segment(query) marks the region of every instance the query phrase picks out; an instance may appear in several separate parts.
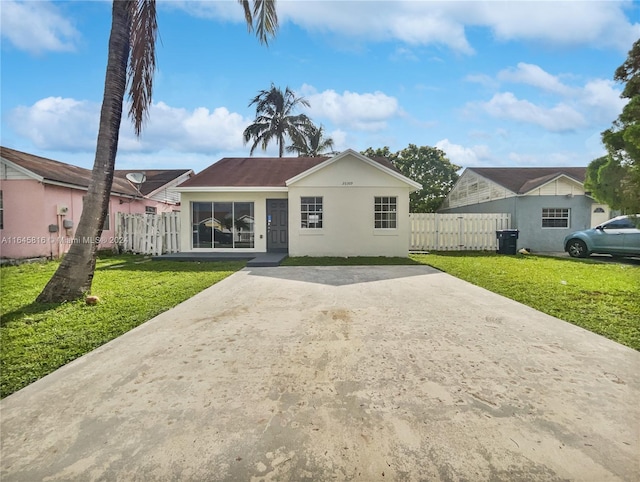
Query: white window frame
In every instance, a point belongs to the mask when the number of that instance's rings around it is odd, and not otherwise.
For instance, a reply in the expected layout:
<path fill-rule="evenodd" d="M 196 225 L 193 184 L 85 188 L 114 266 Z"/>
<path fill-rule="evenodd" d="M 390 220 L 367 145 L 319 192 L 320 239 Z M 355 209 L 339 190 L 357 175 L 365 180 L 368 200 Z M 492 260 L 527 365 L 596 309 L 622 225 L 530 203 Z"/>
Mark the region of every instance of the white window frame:
<path fill-rule="evenodd" d="M 153 206 L 145 206 L 145 214 L 157 214 L 157 207 Z"/>
<path fill-rule="evenodd" d="M 374 222 L 374 229 L 379 230 L 393 230 L 397 229 L 397 196 L 374 196 L 374 214 L 373 218 Z"/>
<path fill-rule="evenodd" d="M 566 229 L 570 228 L 570 220 L 571 208 L 542 208 L 541 225 L 541 229 Z M 566 220 L 566 225 L 562 226 L 545 226 L 545 221 L 550 221 L 553 220 Z"/>
<path fill-rule="evenodd" d="M 301 229 L 307 229 L 314 230 L 323 229 L 324 222 L 323 209 L 323 196 L 300 196 L 300 225 Z"/>

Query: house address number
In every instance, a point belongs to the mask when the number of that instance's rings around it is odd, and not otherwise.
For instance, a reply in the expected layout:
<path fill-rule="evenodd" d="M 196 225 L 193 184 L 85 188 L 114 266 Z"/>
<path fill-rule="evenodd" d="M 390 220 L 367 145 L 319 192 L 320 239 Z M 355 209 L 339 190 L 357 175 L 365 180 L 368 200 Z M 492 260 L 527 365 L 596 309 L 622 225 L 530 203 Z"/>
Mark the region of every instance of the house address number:
<path fill-rule="evenodd" d="M 350 186 L 354 184 L 354 182 L 352 181 L 343 181 L 342 184 L 344 186 Z"/>

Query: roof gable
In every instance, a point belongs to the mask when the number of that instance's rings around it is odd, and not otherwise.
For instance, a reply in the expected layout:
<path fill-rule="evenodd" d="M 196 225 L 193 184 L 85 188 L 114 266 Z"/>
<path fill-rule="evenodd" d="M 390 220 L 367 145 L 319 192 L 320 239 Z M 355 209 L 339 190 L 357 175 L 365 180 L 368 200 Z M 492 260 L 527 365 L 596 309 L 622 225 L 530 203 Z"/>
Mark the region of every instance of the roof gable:
<path fill-rule="evenodd" d="M 351 149 L 347 149 L 339 154 L 313 167 L 286 181 L 287 186 L 294 184 L 317 172 L 330 166 L 348 157 L 354 158 L 404 183 L 409 185 L 415 189 L 419 189 L 423 188 L 420 184 L 402 175 L 396 167 L 385 158 L 369 158 Z"/>
<path fill-rule="evenodd" d="M 483 177 L 502 186 L 516 194 L 524 194 L 528 192 L 552 181 L 561 176 L 564 176 L 583 185 L 586 177 L 586 167 L 554 167 L 532 168 L 519 168 L 511 167 L 509 168 L 468 168 L 468 170 L 474 172 Z"/>

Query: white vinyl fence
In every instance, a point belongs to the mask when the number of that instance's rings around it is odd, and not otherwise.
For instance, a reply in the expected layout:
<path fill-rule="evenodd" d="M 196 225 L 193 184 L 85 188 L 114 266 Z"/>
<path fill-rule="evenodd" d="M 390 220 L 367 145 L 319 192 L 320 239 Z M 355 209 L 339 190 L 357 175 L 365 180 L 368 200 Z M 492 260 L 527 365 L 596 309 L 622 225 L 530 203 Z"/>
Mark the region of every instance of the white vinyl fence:
<path fill-rule="evenodd" d="M 410 213 L 410 251 L 425 251 L 430 250 L 439 251 L 480 250 L 496 250 L 497 246 L 496 230 L 510 229 L 510 214 L 502 213 L 472 214 L 463 213 L 459 214 Z"/>
<path fill-rule="evenodd" d="M 116 213 L 116 234 L 120 251 L 156 255 L 179 252 L 180 228 L 179 212 L 157 214 L 136 214 Z"/>

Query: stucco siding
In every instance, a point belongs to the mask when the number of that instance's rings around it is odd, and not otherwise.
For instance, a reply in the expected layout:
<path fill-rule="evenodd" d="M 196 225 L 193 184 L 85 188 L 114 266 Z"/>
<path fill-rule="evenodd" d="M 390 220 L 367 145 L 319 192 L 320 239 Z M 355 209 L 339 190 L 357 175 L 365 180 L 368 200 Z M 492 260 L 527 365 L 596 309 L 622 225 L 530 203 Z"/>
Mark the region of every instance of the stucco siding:
<path fill-rule="evenodd" d="M 575 196 L 569 197 L 565 195 L 554 196 L 534 195 L 526 195 L 495 201 L 455 208 L 439 210 L 440 212 L 453 213 L 511 213 L 512 228 L 519 230 L 518 248 L 528 248 L 537 252 L 562 252 L 564 248 L 563 243 L 564 237 L 571 232 L 591 227 L 591 215 L 593 200 L 586 196 Z M 543 208 L 560 209 L 569 208 L 569 226 L 565 228 L 542 228 L 542 212 Z"/>
<path fill-rule="evenodd" d="M 55 212 L 51 220 L 45 216 L 44 186 L 36 180 L 22 180 L 16 179 L 9 181 L 3 181 L 0 185 L 3 195 L 3 209 L 4 213 L 3 228 L 0 232 L 1 239 L 0 250 L 0 258 L 16 258 L 48 256 L 50 252 L 48 224 L 55 223 Z"/>
<path fill-rule="evenodd" d="M 353 156 L 347 156 L 338 161 L 297 181 L 289 186 L 289 252 L 291 256 L 407 256 L 409 243 L 409 193 L 411 189 L 408 184 Z M 397 197 L 396 227 L 392 229 L 375 229 L 374 224 L 374 214 L 375 200 L 376 196 Z M 319 229 L 303 228 L 301 224 L 301 198 L 307 196 L 321 196 L 323 200 L 323 227 Z"/>
<path fill-rule="evenodd" d="M 0 257 L 12 259 L 39 257 L 58 257 L 67 252 L 71 246 L 83 208 L 83 199 L 87 190 L 42 183 L 34 180 L 7 179 L 0 184 L 3 194 L 4 216 L 4 227 L 1 231 Z M 109 226 L 101 233 L 98 249 L 107 249 L 115 246 L 115 212 L 131 213 L 144 213 L 147 206 L 156 207 L 157 213 L 170 212 L 180 207 L 158 202 L 154 200 L 124 198 L 117 196 L 111 196 L 109 204 Z M 49 225 L 57 226 L 58 232 L 49 233 Z M 70 228 L 64 228 L 64 221 L 71 224 Z"/>
<path fill-rule="evenodd" d="M 180 226 L 181 224 L 180 239 L 182 252 L 212 252 L 212 249 L 193 248 L 192 231 L 192 212 L 191 203 L 196 202 L 254 202 L 254 248 L 232 249 L 215 249 L 216 252 L 266 252 L 267 248 L 266 223 L 266 199 L 287 199 L 287 192 L 182 192 L 181 197 Z"/>
<path fill-rule="evenodd" d="M 300 187 L 290 188 L 289 196 L 289 255 L 294 256 L 407 256 L 409 241 L 409 189 L 381 187 L 346 187 Z M 395 229 L 374 229 L 374 201 L 376 196 L 397 196 L 397 224 Z M 323 229 L 307 229 L 301 227 L 300 201 L 302 196 L 323 196 Z"/>
<path fill-rule="evenodd" d="M 565 196 L 524 196 L 519 198 L 515 220 L 515 226 L 520 232 L 518 246 L 542 252 L 560 252 L 564 250 L 563 241 L 565 236 L 574 231 L 590 228 L 591 218 L 591 206 L 593 202 L 590 198 L 583 196 L 569 198 Z M 542 212 L 543 208 L 560 209 L 569 209 L 569 225 L 565 228 L 542 228 Z"/>

